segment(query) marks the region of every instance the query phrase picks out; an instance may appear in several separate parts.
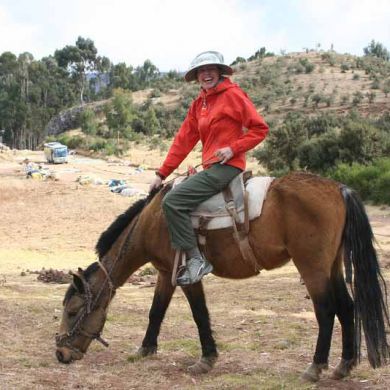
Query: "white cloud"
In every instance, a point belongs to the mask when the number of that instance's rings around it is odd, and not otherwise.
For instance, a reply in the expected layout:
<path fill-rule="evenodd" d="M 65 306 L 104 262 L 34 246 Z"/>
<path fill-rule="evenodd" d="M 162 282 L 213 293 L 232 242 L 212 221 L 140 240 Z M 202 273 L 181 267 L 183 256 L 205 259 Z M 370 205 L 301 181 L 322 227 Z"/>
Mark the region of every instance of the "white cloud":
<path fill-rule="evenodd" d="M 348 51 L 357 54 L 362 54 L 362 50 L 373 38 L 388 46 L 390 42 L 390 5 L 388 0 L 319 0 L 315 1 L 303 0 L 297 3 L 300 11 L 307 19 L 309 26 L 308 30 L 312 33 L 313 39 L 322 44 L 323 47 L 329 47 L 333 42 L 337 51 Z"/>

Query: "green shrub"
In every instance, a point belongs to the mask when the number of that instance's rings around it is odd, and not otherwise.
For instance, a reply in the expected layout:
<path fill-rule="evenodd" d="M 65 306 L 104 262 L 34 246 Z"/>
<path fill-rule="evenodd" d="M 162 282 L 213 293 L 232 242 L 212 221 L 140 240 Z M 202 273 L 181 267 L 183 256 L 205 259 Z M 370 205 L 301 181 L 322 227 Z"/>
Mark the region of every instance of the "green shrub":
<path fill-rule="evenodd" d="M 89 144 L 89 148 L 94 151 L 104 151 L 108 142 L 107 140 L 100 138 L 96 138 L 98 139 L 95 139 Z"/>
<path fill-rule="evenodd" d="M 318 172 L 326 171 L 335 165 L 335 163 L 339 157 L 339 149 L 337 133 L 334 129 L 307 140 L 298 148 L 298 158 L 300 167 L 313 171 Z"/>
<path fill-rule="evenodd" d="M 85 134 L 94 135 L 97 133 L 98 125 L 97 119 L 94 111 L 88 108 L 87 108 L 80 113 L 80 125 L 82 130 Z"/>
<path fill-rule="evenodd" d="M 336 180 L 345 184 L 354 189 L 359 193 L 363 200 L 369 200 L 375 203 L 381 203 L 390 204 L 390 158 L 382 158 L 373 161 L 373 163 L 369 165 L 364 165 L 355 163 L 351 165 L 345 164 L 340 164 L 333 170 L 329 172 L 329 176 Z"/>
<path fill-rule="evenodd" d="M 73 149 L 82 148 L 85 144 L 85 138 L 80 136 L 75 136 L 71 137 L 67 135 L 63 134 L 58 137 L 57 140 L 63 144 L 67 145 L 69 147 L 67 148 Z"/>
<path fill-rule="evenodd" d="M 363 101 L 364 96 L 360 91 L 356 91 L 353 95 L 352 104 L 355 106 L 359 104 Z"/>
<path fill-rule="evenodd" d="M 312 73 L 315 68 L 315 65 L 312 63 L 306 58 L 302 58 L 299 60 L 299 64 L 303 67 L 305 73 L 307 74 Z"/>

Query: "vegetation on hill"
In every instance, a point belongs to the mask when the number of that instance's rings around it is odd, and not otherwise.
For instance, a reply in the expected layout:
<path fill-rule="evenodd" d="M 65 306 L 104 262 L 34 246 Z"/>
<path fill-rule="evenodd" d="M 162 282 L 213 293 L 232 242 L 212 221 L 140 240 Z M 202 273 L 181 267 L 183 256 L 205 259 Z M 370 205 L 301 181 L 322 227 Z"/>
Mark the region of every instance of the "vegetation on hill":
<path fill-rule="evenodd" d="M 232 65 L 235 69 L 234 79 L 248 94 L 271 126 L 270 136 L 253 155 L 273 174 L 281 174 L 293 169 L 303 169 L 337 177 L 342 171 L 345 179 L 345 165 L 357 167 L 383 163 L 380 159 L 390 155 L 390 63 L 388 50 L 379 42 L 372 41 L 363 50 L 364 56 L 341 55 L 333 51 L 308 50 L 304 53 L 276 54 L 270 53 L 263 47 L 247 59 L 238 56 Z M 191 102 L 198 93 L 196 84 L 186 84 L 181 75 L 174 71 L 162 74 L 149 59 L 143 65 L 135 68 L 124 63 L 114 64 L 106 57 L 100 56 L 92 40 L 79 37 L 76 43 L 55 51 L 54 55 L 36 61 L 30 53 L 23 53 L 17 57 L 8 51 L 0 55 L 0 127 L 5 143 L 12 147 L 36 149 L 45 139 L 45 127 L 52 117 L 69 107 L 106 99 L 104 109 L 97 112 L 86 105 L 75 125 L 81 127 L 83 134 L 75 137 L 63 135 L 58 138 L 69 146 L 118 155 L 126 151 L 130 141 L 148 140 L 153 147 L 166 147 L 160 140 L 173 136 L 184 118 Z"/>

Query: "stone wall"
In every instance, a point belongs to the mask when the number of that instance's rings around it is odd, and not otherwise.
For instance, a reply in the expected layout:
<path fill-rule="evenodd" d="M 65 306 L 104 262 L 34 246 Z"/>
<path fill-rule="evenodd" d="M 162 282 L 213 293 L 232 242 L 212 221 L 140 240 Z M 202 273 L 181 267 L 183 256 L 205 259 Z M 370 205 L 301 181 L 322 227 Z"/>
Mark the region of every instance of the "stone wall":
<path fill-rule="evenodd" d="M 53 135 L 57 135 L 68 130 L 75 128 L 79 126 L 78 120 L 81 112 L 87 109 L 91 109 L 96 113 L 101 112 L 108 100 L 102 100 L 102 101 L 85 104 L 61 111 L 58 115 L 52 118 L 46 126 L 44 136 Z"/>

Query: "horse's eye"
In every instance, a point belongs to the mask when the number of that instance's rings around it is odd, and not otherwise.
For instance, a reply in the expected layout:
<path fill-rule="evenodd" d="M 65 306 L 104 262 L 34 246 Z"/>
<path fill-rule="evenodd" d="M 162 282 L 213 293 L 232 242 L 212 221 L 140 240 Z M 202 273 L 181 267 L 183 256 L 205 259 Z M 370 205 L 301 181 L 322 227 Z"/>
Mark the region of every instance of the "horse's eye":
<path fill-rule="evenodd" d="M 76 316 L 78 312 L 79 311 L 70 311 L 72 312 L 68 312 L 68 316 L 71 318 Z"/>

